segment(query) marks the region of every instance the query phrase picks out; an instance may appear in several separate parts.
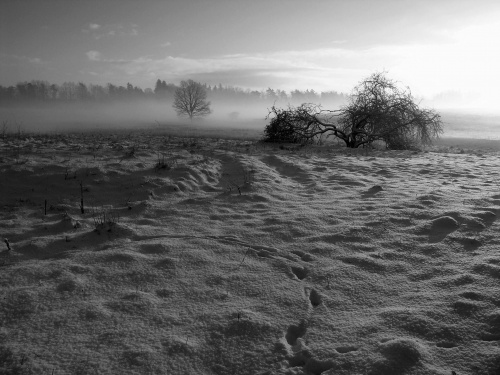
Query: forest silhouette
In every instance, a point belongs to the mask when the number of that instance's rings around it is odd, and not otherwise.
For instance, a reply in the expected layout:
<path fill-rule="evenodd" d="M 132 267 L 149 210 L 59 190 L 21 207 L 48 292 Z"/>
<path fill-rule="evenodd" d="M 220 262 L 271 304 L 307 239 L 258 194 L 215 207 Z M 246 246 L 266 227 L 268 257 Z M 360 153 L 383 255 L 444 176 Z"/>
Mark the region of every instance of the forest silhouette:
<path fill-rule="evenodd" d="M 105 85 L 65 82 L 59 85 L 50 83 L 46 81 L 36 80 L 22 82 L 9 86 L 0 86 L 0 105 L 31 103 L 99 102 L 141 100 L 152 100 L 173 101 L 175 90 L 180 86 L 158 79 L 153 90 L 149 88 L 143 89 L 128 83 L 124 86 L 110 83 Z M 317 92 L 313 90 L 293 90 L 288 93 L 282 90 L 269 88 L 265 90 L 250 90 L 232 86 L 212 85 L 203 84 L 210 99 L 223 101 L 227 103 L 233 102 L 258 103 L 290 102 L 292 104 L 300 104 L 305 102 L 330 104 L 340 104 L 346 101 L 347 95 L 336 91 Z"/>

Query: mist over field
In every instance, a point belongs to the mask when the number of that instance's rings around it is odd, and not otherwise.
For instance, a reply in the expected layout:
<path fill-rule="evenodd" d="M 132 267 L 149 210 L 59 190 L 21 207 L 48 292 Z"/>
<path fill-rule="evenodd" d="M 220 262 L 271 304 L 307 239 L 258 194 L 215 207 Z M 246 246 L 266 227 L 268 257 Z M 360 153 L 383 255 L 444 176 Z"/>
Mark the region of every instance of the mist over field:
<path fill-rule="evenodd" d="M 109 129 L 127 129 L 166 125 L 184 125 L 188 127 L 193 125 L 212 126 L 222 126 L 260 128 L 264 128 L 267 111 L 265 104 L 261 106 L 255 105 L 243 107 L 229 106 L 223 103 L 216 103 L 211 106 L 213 112 L 206 118 L 190 120 L 183 118 L 179 118 L 169 102 L 162 103 L 157 101 L 136 100 L 132 101 L 109 103 L 62 103 L 38 105 L 34 104 L 0 107 L 0 120 L 9 122 L 11 132 L 16 132 L 19 124 L 23 131 L 35 132 L 58 131 L 83 131 Z"/>
<path fill-rule="evenodd" d="M 272 104 L 268 102 L 256 103 L 237 103 L 220 100 L 211 100 L 211 114 L 203 118 L 196 118 L 192 121 L 178 116 L 172 106 L 172 102 L 167 100 L 143 100 L 109 101 L 111 102 L 35 103 L 20 103 L 0 106 L 0 121 L 7 122 L 7 132 L 64 132 L 154 128 L 161 129 L 172 126 L 181 128 L 189 134 L 190 128 L 193 133 L 200 128 L 222 128 L 247 129 L 258 135 L 269 121 L 265 119 Z M 441 138 L 464 138 L 494 140 L 500 140 L 500 114 L 495 113 L 493 108 L 488 112 L 448 106 L 443 109 L 436 107 L 437 111 L 441 114 L 444 126 L 444 133 Z M 338 109 L 341 103 L 327 103 L 323 108 Z M 289 103 L 281 101 L 275 105 L 285 108 Z"/>

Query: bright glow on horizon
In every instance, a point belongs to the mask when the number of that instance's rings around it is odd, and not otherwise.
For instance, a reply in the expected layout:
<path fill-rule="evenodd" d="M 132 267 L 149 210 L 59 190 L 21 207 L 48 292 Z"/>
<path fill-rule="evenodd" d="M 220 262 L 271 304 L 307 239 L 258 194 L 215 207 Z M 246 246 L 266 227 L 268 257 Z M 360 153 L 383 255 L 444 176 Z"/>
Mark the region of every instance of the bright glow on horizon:
<path fill-rule="evenodd" d="M 500 45 L 495 41 L 500 32 L 500 5 L 492 0 L 478 0 L 473 4 L 466 1 L 423 1 L 415 3 L 392 0 L 382 0 L 375 5 L 357 1 L 319 0 L 315 5 L 313 18 L 304 18 L 304 11 L 311 10 L 300 1 L 290 0 L 286 9 L 278 0 L 236 4 L 220 0 L 212 2 L 195 2 L 188 6 L 185 2 L 173 0 L 165 3 L 147 2 L 140 6 L 133 3 L 105 0 L 94 8 L 82 2 L 73 7 L 27 1 L 9 3 L 2 18 L 0 65 L 0 84 L 5 86 L 28 80 L 38 79 L 60 84 L 65 81 L 78 81 L 104 85 L 109 82 L 123 85 L 128 82 L 143 88 L 152 87 L 158 78 L 174 84 L 189 78 L 212 85 L 217 84 L 260 90 L 270 87 L 287 91 L 312 89 L 318 92 L 334 90 L 349 93 L 358 82 L 372 73 L 385 70 L 391 78 L 411 88 L 414 95 L 430 98 L 442 92 L 458 92 L 477 101 L 470 106 L 495 106 L 500 99 L 498 88 L 500 84 Z M 72 17 L 62 17 L 62 12 L 68 12 Z"/>

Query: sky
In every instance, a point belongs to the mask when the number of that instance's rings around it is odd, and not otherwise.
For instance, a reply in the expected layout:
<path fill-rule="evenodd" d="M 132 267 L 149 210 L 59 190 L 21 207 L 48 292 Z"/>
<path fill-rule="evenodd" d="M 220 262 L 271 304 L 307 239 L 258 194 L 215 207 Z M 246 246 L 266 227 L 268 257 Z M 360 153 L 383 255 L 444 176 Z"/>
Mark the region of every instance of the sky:
<path fill-rule="evenodd" d="M 122 86 L 129 82 L 142 88 L 153 88 L 158 78 L 177 85 L 182 80 L 191 79 L 212 85 L 219 84 L 261 90 L 269 87 L 286 91 L 312 89 L 318 92 L 335 90 L 348 93 L 360 81 L 375 72 L 386 71 L 389 77 L 409 87 L 415 95 L 429 97 L 445 92 L 458 92 L 493 106 L 499 99 L 500 73 L 500 3 L 496 0 L 350 0 L 253 0 L 249 1 L 235 0 L 102 1 L 85 0 L 0 0 L 0 85 L 7 86 L 21 81 L 44 80 L 58 84 L 69 81 L 104 85 L 108 82 Z"/>

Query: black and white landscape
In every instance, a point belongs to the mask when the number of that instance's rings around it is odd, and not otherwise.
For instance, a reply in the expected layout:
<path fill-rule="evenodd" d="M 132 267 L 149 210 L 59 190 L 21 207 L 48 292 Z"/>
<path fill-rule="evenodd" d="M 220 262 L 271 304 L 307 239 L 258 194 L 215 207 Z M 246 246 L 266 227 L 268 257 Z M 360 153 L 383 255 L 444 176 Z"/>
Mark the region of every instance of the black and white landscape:
<path fill-rule="evenodd" d="M 0 374 L 114 374 L 299 375 L 500 374 L 500 115 L 498 109 L 500 49 L 494 38 L 500 33 L 500 6 L 492 1 L 247 1 L 64 1 L 11 1 L 1 5 L 0 47 Z"/>

